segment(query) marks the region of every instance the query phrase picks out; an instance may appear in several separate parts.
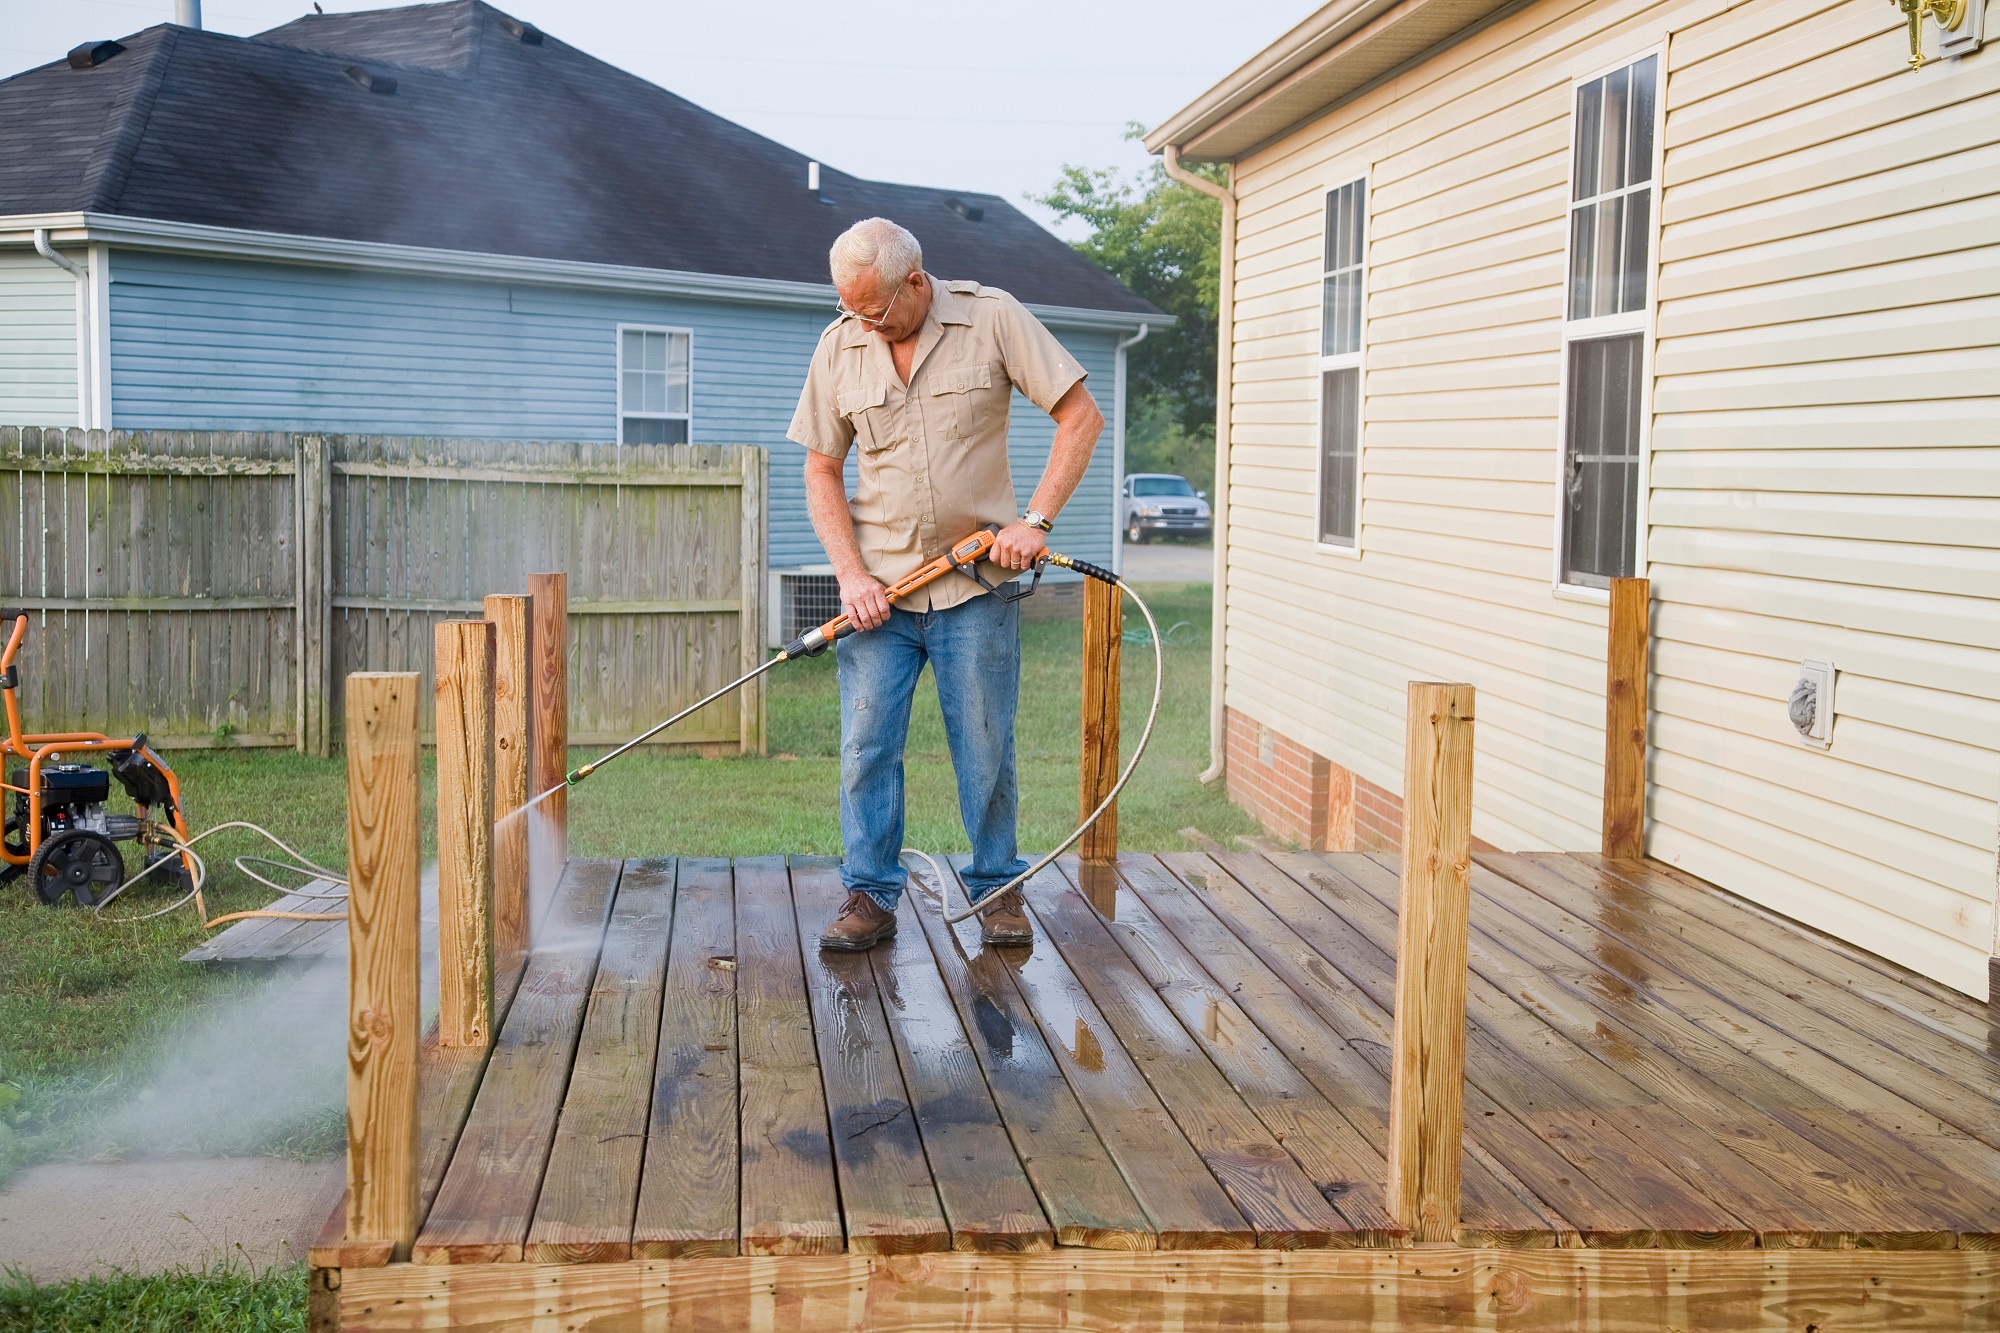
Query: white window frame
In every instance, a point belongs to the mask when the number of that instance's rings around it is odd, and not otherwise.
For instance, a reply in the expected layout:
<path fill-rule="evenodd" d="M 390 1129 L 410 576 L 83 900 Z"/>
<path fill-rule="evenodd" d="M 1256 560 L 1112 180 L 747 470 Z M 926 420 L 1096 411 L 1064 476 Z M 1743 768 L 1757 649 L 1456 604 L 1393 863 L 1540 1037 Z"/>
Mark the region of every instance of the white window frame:
<path fill-rule="evenodd" d="M 686 326 L 667 326 L 626 323 L 617 323 L 614 334 L 614 371 L 616 387 L 616 416 L 614 420 L 614 441 L 621 445 L 625 444 L 623 430 L 626 416 L 650 420 L 685 420 L 688 425 L 688 443 L 693 443 L 694 362 L 693 351 L 693 328 Z M 688 349 L 688 411 L 684 413 L 635 411 L 628 413 L 624 405 L 624 371 L 623 358 L 624 335 L 628 332 L 678 334 L 686 337 Z"/>
<path fill-rule="evenodd" d="M 1357 300 L 1360 312 L 1359 338 L 1355 352 L 1330 356 L 1317 353 L 1312 381 L 1314 473 L 1312 497 L 1312 538 L 1315 551 L 1352 559 L 1361 557 L 1363 544 L 1362 493 L 1365 448 L 1366 386 L 1364 356 L 1368 341 L 1367 303 L 1373 195 L 1369 172 L 1365 171 L 1333 182 L 1319 193 L 1321 267 L 1313 287 L 1319 317 L 1315 324 L 1316 348 L 1325 347 L 1325 280 L 1337 271 L 1324 268 L 1328 203 L 1335 193 L 1359 182 L 1362 190 L 1362 239 Z M 1356 467 L 1354 501 L 1354 540 L 1350 543 L 1331 543 L 1323 540 L 1321 512 L 1324 496 L 1324 375 L 1328 370 L 1351 369 L 1356 370 Z"/>
<path fill-rule="evenodd" d="M 1635 578 L 1647 575 L 1653 377 L 1663 190 L 1664 134 L 1667 82 L 1665 46 L 1662 42 L 1571 78 L 1569 89 L 1562 223 L 1564 238 L 1560 313 L 1561 325 L 1555 443 L 1555 497 L 1550 579 L 1554 597 L 1608 606 L 1610 590 L 1564 582 L 1570 346 L 1573 342 L 1637 331 L 1641 336 L 1633 572 Z M 1575 135 L 1578 89 L 1607 75 L 1650 58 L 1656 60 L 1652 166 L 1644 304 L 1638 310 L 1584 319 L 1569 319 L 1570 283 L 1574 237 L 1573 213 L 1580 201 L 1573 198 L 1577 165 Z"/>

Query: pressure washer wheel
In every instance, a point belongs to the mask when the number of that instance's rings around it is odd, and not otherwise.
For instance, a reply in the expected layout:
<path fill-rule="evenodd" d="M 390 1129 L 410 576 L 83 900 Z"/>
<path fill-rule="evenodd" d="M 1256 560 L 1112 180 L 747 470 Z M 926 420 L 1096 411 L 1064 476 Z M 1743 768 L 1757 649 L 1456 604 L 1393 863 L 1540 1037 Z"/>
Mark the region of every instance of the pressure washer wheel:
<path fill-rule="evenodd" d="M 50 835 L 39 847 L 29 863 L 28 874 L 42 902 L 55 905 L 67 896 L 80 906 L 94 906 L 104 894 L 116 888 L 125 878 L 123 860 L 115 844 L 103 835 L 90 830 L 75 829 Z"/>

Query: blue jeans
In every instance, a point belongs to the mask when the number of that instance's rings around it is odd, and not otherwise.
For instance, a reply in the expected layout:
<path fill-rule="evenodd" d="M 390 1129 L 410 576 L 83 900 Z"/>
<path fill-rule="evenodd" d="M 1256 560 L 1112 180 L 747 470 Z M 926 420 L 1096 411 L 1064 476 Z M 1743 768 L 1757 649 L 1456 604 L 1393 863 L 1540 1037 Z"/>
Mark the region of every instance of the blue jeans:
<path fill-rule="evenodd" d="M 905 749 L 915 686 L 927 660 L 932 667 L 957 783 L 961 816 L 973 849 L 972 865 L 962 878 L 975 901 L 1028 868 L 1017 854 L 1017 798 L 1014 733 L 1020 665 L 1019 607 L 983 594 L 946 611 L 913 612 L 892 608 L 887 624 L 840 640 L 836 647 L 841 698 L 841 826 L 846 853 L 841 875 L 848 891 L 863 890 L 886 910 L 895 911 L 908 876 L 899 859 L 905 828 Z"/>

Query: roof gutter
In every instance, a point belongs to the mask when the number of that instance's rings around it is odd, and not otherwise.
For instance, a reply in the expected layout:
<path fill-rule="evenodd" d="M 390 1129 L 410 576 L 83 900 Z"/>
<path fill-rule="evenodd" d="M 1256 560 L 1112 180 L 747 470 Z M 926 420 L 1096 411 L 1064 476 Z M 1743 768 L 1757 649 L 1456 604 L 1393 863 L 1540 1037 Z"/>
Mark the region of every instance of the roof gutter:
<path fill-rule="evenodd" d="M 1227 575 L 1230 426 L 1232 415 L 1232 373 L 1234 274 L 1238 203 L 1233 191 L 1186 170 L 1180 163 L 1178 146 L 1170 142 L 1164 145 L 1164 167 L 1171 179 L 1221 202 L 1219 257 L 1215 448 L 1215 478 L 1211 505 L 1214 564 L 1212 592 L 1210 699 L 1210 764 L 1198 777 L 1203 784 L 1212 783 L 1225 774 L 1225 635 L 1228 585 Z"/>
<path fill-rule="evenodd" d="M 829 307 L 838 297 L 832 285 L 520 256 L 504 255 L 258 231 L 91 213 L 0 216 L 0 244 L 34 238 L 37 250 L 60 264 L 70 262 L 44 248 L 52 235 L 69 242 L 106 243 L 132 249 L 468 279 L 648 293 L 741 303 L 802 307 Z M 1130 330 L 1147 325 L 1163 327 L 1175 321 L 1163 313 L 1032 304 L 1026 307 L 1045 323 L 1072 328 Z"/>

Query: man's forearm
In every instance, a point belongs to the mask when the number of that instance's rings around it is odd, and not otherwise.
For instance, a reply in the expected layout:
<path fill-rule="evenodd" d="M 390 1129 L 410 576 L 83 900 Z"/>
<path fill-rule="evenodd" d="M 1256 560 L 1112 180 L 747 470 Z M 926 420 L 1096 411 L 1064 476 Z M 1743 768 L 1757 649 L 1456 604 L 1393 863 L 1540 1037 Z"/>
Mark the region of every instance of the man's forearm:
<path fill-rule="evenodd" d="M 1103 417 L 1082 383 L 1077 383 L 1058 403 L 1052 415 L 1058 424 L 1049 460 L 1031 501 L 1031 508 L 1052 517 L 1059 513 L 1074 494 L 1088 467 L 1103 426 Z"/>
<path fill-rule="evenodd" d="M 844 475 L 840 472 L 808 466 L 806 473 L 806 494 L 809 516 L 816 533 L 832 564 L 837 575 L 865 571 L 847 500 Z"/>

